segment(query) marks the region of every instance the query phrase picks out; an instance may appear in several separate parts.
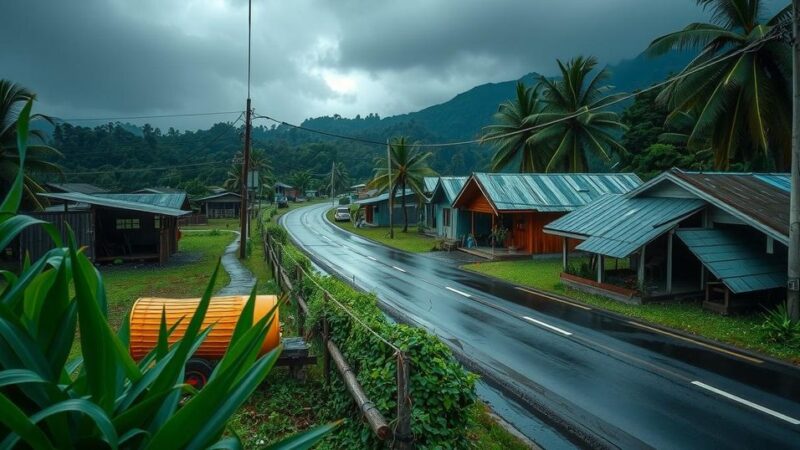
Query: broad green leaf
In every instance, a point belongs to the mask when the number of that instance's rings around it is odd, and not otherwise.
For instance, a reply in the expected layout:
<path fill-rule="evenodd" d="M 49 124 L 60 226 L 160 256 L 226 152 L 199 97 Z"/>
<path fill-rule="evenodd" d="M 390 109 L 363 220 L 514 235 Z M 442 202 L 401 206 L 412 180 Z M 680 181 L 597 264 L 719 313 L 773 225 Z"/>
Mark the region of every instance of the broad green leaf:
<path fill-rule="evenodd" d="M 168 341 L 168 334 L 166 320 L 166 304 L 162 308 L 162 312 L 157 343 L 156 350 L 156 360 L 160 360 L 167 354 L 169 346 Z"/>
<path fill-rule="evenodd" d="M 28 132 L 30 117 L 30 113 L 32 106 L 32 100 L 29 100 L 20 112 L 17 121 L 17 147 L 19 155 L 19 167 L 17 175 L 12 185 L 10 190 L 0 205 L 0 212 L 13 214 L 17 212 L 21 203 L 24 186 L 24 164 L 27 145 Z M 5 223 L 6 219 L 0 215 L 0 224 Z M 3 244 L 0 248 L 6 248 Z"/>
<path fill-rule="evenodd" d="M 21 439 L 35 449 L 51 449 L 55 448 L 46 436 L 27 415 L 4 395 L 0 392 L 0 422 L 16 436 L 15 442 Z M 0 444 L 1 448 L 11 448 L 13 445 L 3 445 L 5 441 Z"/>
<path fill-rule="evenodd" d="M 254 325 L 254 312 L 257 288 L 254 284 L 247 302 L 241 313 L 236 325 L 229 345 L 234 345 L 243 334 Z"/>

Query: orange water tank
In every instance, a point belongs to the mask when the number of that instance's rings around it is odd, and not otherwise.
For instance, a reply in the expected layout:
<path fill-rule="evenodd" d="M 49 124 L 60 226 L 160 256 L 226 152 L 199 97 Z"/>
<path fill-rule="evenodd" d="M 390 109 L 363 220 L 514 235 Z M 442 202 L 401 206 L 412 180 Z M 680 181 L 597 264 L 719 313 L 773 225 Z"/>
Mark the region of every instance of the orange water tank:
<path fill-rule="evenodd" d="M 183 319 L 167 340 L 172 344 L 182 338 L 190 321 L 200 302 L 200 298 L 186 299 L 178 299 L 143 297 L 134 302 L 130 316 L 130 351 L 133 358 L 138 361 L 148 354 L 157 344 L 163 309 L 166 314 L 166 325 L 169 330 L 178 320 Z M 203 325 L 202 329 L 213 325 L 213 329 L 193 356 L 214 360 L 221 359 L 228 346 L 238 320 L 249 296 L 212 297 Z M 260 354 L 264 354 L 278 346 L 280 339 L 278 312 L 276 307 L 274 318 L 261 347 Z M 273 295 L 257 295 L 254 313 L 254 323 L 268 314 L 277 303 L 277 297 Z"/>

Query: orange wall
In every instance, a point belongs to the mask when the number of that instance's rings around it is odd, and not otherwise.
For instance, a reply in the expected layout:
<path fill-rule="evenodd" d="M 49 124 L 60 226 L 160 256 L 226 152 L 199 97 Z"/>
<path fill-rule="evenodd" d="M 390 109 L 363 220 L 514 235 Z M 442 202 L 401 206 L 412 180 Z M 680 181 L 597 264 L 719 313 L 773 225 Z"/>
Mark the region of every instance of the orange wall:
<path fill-rule="evenodd" d="M 545 225 L 564 215 L 564 213 L 541 213 L 535 212 L 531 213 L 510 214 L 513 218 L 513 229 L 510 234 L 512 241 L 510 243 L 522 250 L 535 254 L 561 253 L 562 249 L 562 238 L 560 237 L 544 233 L 543 229 Z M 570 248 L 573 248 L 579 243 L 575 240 L 571 240 Z"/>

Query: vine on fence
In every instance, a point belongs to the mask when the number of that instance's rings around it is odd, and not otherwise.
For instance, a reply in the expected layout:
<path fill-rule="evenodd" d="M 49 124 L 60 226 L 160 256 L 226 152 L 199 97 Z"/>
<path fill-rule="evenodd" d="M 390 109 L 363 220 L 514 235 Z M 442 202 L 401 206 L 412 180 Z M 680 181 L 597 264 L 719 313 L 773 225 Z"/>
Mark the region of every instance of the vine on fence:
<path fill-rule="evenodd" d="M 465 434 L 470 422 L 470 410 L 476 399 L 474 391 L 476 376 L 465 370 L 454 358 L 451 351 L 436 337 L 420 329 L 389 322 L 377 306 L 377 298 L 373 295 L 359 292 L 337 279 L 313 275 L 314 282 L 304 277 L 298 281 L 296 265 L 300 265 L 305 272 L 311 273 L 309 259 L 290 244 L 286 230 L 276 225 L 266 224 L 265 231 L 282 246 L 281 263 L 298 291 L 309 303 L 308 327 L 313 330 L 325 313 L 330 324 L 331 338 L 339 347 L 356 374 L 367 395 L 387 418 L 395 418 L 397 386 L 395 350 L 368 331 L 338 306 L 324 301 L 323 289 L 381 336 L 401 349 L 410 358 L 412 367 L 410 382 L 412 410 L 412 430 L 417 448 L 467 448 L 470 444 Z M 384 446 L 361 419 L 340 378 L 332 375 L 329 390 L 327 410 L 332 417 L 351 416 L 351 420 L 331 437 L 330 445 L 334 448 L 379 448 Z"/>

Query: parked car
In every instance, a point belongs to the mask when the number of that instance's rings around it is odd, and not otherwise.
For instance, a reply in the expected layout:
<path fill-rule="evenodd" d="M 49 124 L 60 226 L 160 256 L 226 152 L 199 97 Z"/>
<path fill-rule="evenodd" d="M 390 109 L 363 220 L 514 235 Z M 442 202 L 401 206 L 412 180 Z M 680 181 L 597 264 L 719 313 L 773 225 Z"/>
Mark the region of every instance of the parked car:
<path fill-rule="evenodd" d="M 334 220 L 338 222 L 343 221 L 349 221 L 351 220 L 351 216 L 348 208 L 343 208 L 341 207 L 336 209 L 336 211 L 334 215 Z"/>
<path fill-rule="evenodd" d="M 285 208 L 289 206 L 287 197 L 283 195 L 277 195 L 273 198 L 275 203 L 278 208 Z"/>

